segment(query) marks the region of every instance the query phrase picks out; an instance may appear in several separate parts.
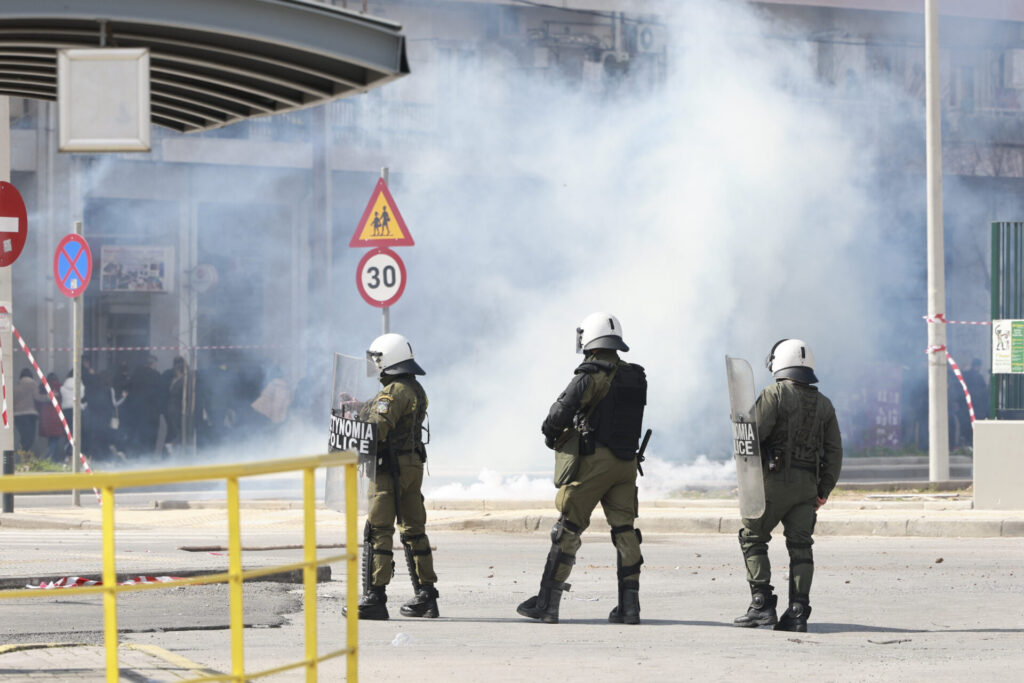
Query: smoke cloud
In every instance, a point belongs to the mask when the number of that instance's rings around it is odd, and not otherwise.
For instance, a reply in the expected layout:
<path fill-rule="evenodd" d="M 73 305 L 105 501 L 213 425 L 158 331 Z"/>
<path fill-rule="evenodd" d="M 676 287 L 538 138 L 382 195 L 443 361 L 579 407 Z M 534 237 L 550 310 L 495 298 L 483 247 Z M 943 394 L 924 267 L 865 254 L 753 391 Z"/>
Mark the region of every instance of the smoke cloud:
<path fill-rule="evenodd" d="M 407 21 L 413 75 L 344 104 L 370 157 L 391 168 L 391 189 L 417 245 L 400 251 L 410 273 L 405 295 L 391 310 L 391 329 L 411 338 L 430 399 L 431 469 L 458 482 L 434 488 L 433 497 L 548 497 L 551 484 L 525 474 L 551 468 L 538 428 L 550 405 L 573 375 L 575 327 L 584 316 L 599 309 L 619 316 L 630 351 L 625 357 L 646 367 L 650 384 L 646 421 L 654 430 L 645 485 L 652 496 L 694 484 L 733 480 L 724 355 L 750 359 L 759 388 L 772 380 L 760 362 L 777 339 L 800 336 L 813 346 L 825 394 L 854 386 L 849 367 L 875 359 L 923 365 L 922 298 L 906 293 L 923 287 L 923 240 L 906 238 L 906 222 L 923 214 L 923 198 L 894 187 L 878 160 L 896 145 L 920 145 L 921 104 L 883 83 L 857 83 L 871 104 L 853 107 L 840 88 L 819 78 L 812 43 L 785 39 L 787 30 L 744 3 L 685 2 L 668 21 L 668 76 L 656 86 L 629 74 L 569 81 L 529 73 L 498 47 L 483 48 L 470 59 L 445 62 Z M 311 316 L 316 324 L 300 333 L 299 347 L 360 355 L 380 330 L 379 313 L 364 304 L 349 282 L 361 252 L 344 248 L 373 186 L 371 179 L 343 174 L 335 189 L 334 282 L 329 311 Z M 203 191 L 257 204 L 296 178 L 220 168 Z M 379 109 L 385 102 L 415 101 L 420 92 L 449 92 L 452 106 L 428 110 L 421 137 L 395 133 Z M 326 441 L 327 419 L 324 405 L 323 432 L 316 425 L 289 436 L 290 450 L 319 452 Z M 329 377 L 331 357 L 305 359 L 312 377 Z M 281 457 L 254 446 L 236 449 L 228 457 Z M 268 238 L 245 248 L 280 254 L 281 243 Z M 321 400 L 323 383 L 296 388 Z M 289 240 L 287 225 L 273 234 Z"/>

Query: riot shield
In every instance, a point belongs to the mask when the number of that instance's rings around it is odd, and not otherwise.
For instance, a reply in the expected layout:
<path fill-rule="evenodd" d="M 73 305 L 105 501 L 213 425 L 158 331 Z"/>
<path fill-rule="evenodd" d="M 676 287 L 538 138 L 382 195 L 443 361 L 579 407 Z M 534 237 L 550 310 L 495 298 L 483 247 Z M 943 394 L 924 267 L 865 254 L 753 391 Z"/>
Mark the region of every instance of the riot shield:
<path fill-rule="evenodd" d="M 765 497 L 759 437 L 756 424 L 755 403 L 756 399 L 752 369 L 749 363 L 743 359 L 726 356 L 726 364 L 733 434 L 734 454 L 736 464 L 740 511 L 742 518 L 758 518 L 765 512 Z"/>
<path fill-rule="evenodd" d="M 366 376 L 366 359 L 335 353 L 334 357 L 330 412 L 331 424 L 329 439 L 330 450 L 358 450 L 361 444 L 366 452 L 360 453 L 359 464 L 358 507 L 360 514 L 366 514 L 368 488 L 375 476 L 374 462 L 376 455 L 375 442 L 368 448 L 365 442 L 368 435 L 371 439 L 375 434 L 367 434 L 365 429 L 356 428 L 353 424 L 363 403 L 371 399 L 378 392 L 379 382 Z M 340 511 L 344 509 L 344 473 L 341 467 L 327 468 L 324 499 L 325 507 Z"/>

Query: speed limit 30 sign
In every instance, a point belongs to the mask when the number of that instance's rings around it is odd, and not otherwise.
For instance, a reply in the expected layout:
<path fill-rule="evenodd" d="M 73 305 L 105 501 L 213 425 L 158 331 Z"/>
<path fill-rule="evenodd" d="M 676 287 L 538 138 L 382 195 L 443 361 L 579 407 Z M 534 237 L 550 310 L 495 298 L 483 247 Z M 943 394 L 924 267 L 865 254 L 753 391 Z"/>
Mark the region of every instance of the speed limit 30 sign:
<path fill-rule="evenodd" d="M 364 300 L 372 306 L 383 308 L 391 306 L 401 297 L 406 285 L 406 272 L 404 264 L 397 254 L 388 248 L 376 248 L 365 254 L 359 263 L 356 272 L 357 287 Z"/>

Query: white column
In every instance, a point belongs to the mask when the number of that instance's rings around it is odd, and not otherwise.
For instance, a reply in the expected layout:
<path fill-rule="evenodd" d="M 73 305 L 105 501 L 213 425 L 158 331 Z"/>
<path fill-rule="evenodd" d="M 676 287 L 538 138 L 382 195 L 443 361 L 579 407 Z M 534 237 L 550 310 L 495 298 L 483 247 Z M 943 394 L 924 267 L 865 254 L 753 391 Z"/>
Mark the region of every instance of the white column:
<path fill-rule="evenodd" d="M 0 422 L 0 452 L 14 449 L 13 400 L 14 377 L 13 368 L 13 334 L 6 326 L 0 331 L 2 348 L 4 380 L 8 397 L 8 428 L 4 429 Z M 10 182 L 11 166 L 10 127 L 10 118 L 9 97 L 0 96 L 0 181 Z M 12 278 L 11 266 L 0 267 L 0 302 L 7 302 L 13 305 Z M 13 323 L 13 306 L 11 318 Z"/>
<path fill-rule="evenodd" d="M 925 0 L 926 26 L 926 98 L 927 182 L 927 268 L 928 315 L 944 314 L 946 302 L 945 290 L 942 186 L 941 93 L 939 69 L 938 16 L 938 0 Z M 949 480 L 949 459 L 947 375 L 945 353 L 940 351 L 928 353 L 929 403 L 929 481 Z M 946 330 L 943 323 L 928 323 L 928 347 L 944 347 L 946 343 Z"/>

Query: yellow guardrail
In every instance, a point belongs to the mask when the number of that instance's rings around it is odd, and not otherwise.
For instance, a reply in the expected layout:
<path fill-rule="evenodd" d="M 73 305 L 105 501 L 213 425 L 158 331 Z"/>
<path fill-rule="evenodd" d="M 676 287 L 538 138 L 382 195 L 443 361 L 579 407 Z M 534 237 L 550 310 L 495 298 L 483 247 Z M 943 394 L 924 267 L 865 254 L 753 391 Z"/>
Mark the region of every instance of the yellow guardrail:
<path fill-rule="evenodd" d="M 61 589 L 61 594 L 103 593 L 104 599 L 104 625 L 107 683 L 119 681 L 117 616 L 116 603 L 118 592 L 167 589 L 180 586 L 228 582 L 233 673 L 192 679 L 189 683 L 204 681 L 245 681 L 304 667 L 307 681 L 317 681 L 319 663 L 343 655 L 347 656 L 347 681 L 357 681 L 358 646 L 357 489 L 357 455 L 348 451 L 329 454 L 231 465 L 200 466 L 111 473 L 27 475 L 3 478 L 2 485 L 4 493 L 24 493 L 46 491 L 97 488 L 102 491 L 102 585 Z M 114 553 L 115 489 L 142 486 L 226 479 L 229 544 L 229 567 L 227 572 L 157 584 L 117 585 Z M 303 562 L 243 571 L 241 561 L 239 478 L 292 471 L 303 471 Z M 242 584 L 245 579 L 299 569 L 303 570 L 305 602 L 305 656 L 303 660 L 258 672 L 244 672 L 244 649 Z M 346 554 L 317 559 L 315 508 L 315 472 L 319 467 L 345 466 L 345 486 Z M 347 593 L 346 648 L 319 655 L 317 646 L 316 567 L 346 559 Z M 0 590 L 0 599 L 43 597 L 53 598 L 49 591 Z"/>

